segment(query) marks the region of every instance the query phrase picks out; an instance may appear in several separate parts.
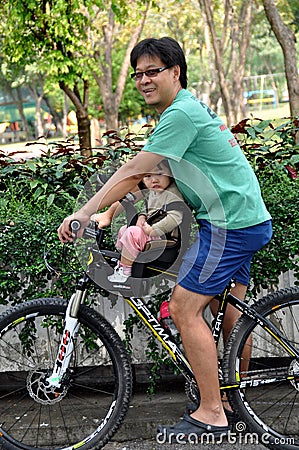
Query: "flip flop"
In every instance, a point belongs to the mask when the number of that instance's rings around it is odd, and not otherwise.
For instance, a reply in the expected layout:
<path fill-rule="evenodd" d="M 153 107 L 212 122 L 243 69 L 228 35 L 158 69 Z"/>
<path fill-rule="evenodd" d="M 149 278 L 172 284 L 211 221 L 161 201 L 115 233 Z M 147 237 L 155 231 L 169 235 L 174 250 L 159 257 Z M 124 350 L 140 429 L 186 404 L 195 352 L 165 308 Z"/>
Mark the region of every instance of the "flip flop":
<path fill-rule="evenodd" d="M 159 425 L 157 429 L 157 442 L 159 442 L 161 437 L 167 440 L 168 443 L 170 439 L 178 439 L 181 441 L 178 443 L 183 443 L 184 437 L 187 443 L 191 439 L 198 438 L 209 439 L 209 443 L 213 437 L 220 437 L 222 438 L 228 435 L 230 431 L 230 426 L 217 426 L 206 424 L 202 422 L 192 418 L 188 413 L 185 413 L 181 421 L 177 424 L 172 426 L 164 425 Z"/>
<path fill-rule="evenodd" d="M 228 421 L 230 425 L 233 425 L 239 421 L 240 421 L 240 419 L 237 413 L 233 411 L 229 410 L 224 407 L 224 411 Z M 198 409 L 198 406 L 194 403 L 189 403 L 186 408 L 186 412 L 187 414 L 191 414 Z"/>

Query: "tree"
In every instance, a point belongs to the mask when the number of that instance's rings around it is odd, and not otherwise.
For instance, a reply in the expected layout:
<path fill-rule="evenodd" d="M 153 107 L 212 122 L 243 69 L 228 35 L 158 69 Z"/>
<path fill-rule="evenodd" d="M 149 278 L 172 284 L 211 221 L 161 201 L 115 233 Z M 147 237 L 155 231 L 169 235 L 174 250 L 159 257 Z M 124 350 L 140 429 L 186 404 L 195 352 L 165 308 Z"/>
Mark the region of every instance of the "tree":
<path fill-rule="evenodd" d="M 75 106 L 78 125 L 80 147 L 83 153 L 90 153 L 90 137 L 89 98 L 90 87 L 94 77 L 100 88 L 107 124 L 117 129 L 117 115 L 125 84 L 129 65 L 129 58 L 131 50 L 137 41 L 141 33 L 149 6 L 149 1 L 133 0 L 126 3 L 121 0 L 75 0 L 71 2 L 67 1 L 19 0 L 13 0 L 10 2 L 6 1 L 0 6 L 0 10 L 6 18 L 6 23 L 2 30 L 4 38 L 3 46 L 6 57 L 21 67 L 25 64 L 29 65 L 35 62 L 39 69 L 39 73 L 50 78 L 53 82 L 58 84 Z M 118 74 L 112 68 L 117 66 L 113 59 L 119 48 L 123 48 L 125 43 L 125 50 Z"/>
<path fill-rule="evenodd" d="M 118 125 L 118 113 L 124 90 L 130 63 L 130 53 L 137 42 L 143 29 L 149 7 L 149 2 L 145 2 L 144 8 L 137 11 L 137 16 L 135 8 L 135 15 L 133 9 L 129 12 L 131 13 L 130 22 L 128 16 L 125 22 L 125 28 L 116 18 L 115 14 L 111 5 L 108 15 L 108 21 L 105 16 L 105 23 L 102 24 L 102 35 L 95 35 L 93 46 L 95 47 L 94 58 L 97 64 L 92 66 L 92 72 L 101 92 L 104 110 L 106 125 L 108 129 L 117 129 Z M 122 57 L 117 50 L 120 44 L 122 48 Z M 118 56 L 117 61 L 113 61 L 113 54 Z M 129 6 L 137 7 L 132 2 Z M 119 63 L 120 68 L 116 67 Z"/>
<path fill-rule="evenodd" d="M 296 40 L 294 32 L 284 23 L 280 14 L 273 0 L 262 0 L 264 8 L 267 18 L 276 37 L 282 49 L 285 63 L 285 71 L 289 95 L 290 111 L 291 115 L 295 117 L 299 115 L 299 81 L 297 65 L 296 44 L 295 46 Z"/>
<path fill-rule="evenodd" d="M 83 155 L 90 156 L 91 152 L 90 150 L 91 146 L 90 121 L 88 114 L 89 86 L 89 80 L 82 78 L 81 83 L 79 81 L 75 81 L 72 87 L 63 80 L 59 81 L 60 88 L 64 91 L 67 96 L 72 102 L 75 107 L 76 111 L 76 115 L 78 127 L 79 144 Z M 82 93 L 80 91 L 80 84 L 82 87 L 81 89 Z"/>
<path fill-rule="evenodd" d="M 85 69 L 83 37 L 86 36 L 86 27 L 87 23 L 84 5 L 86 9 L 92 3 L 88 0 L 82 3 L 78 0 L 70 2 L 66 1 L 21 0 L 3 1 L 0 6 L 0 11 L 5 19 L 0 25 L 2 38 L 2 52 L 8 62 L 12 63 L 21 70 L 26 65 L 36 64 L 39 75 L 51 79 L 53 83 L 58 83 L 75 105 L 78 122 L 80 146 L 83 152 L 90 147 L 90 136 L 88 112 L 88 74 Z M 82 94 L 79 93 L 82 87 Z"/>
<path fill-rule="evenodd" d="M 224 16 L 221 26 L 216 27 L 216 12 L 219 12 L 219 6 L 210 0 L 199 0 L 201 9 L 210 32 L 212 46 L 214 53 L 216 70 L 224 109 L 226 116 L 227 122 L 229 126 L 238 121 L 243 103 L 243 79 L 245 72 L 246 55 L 250 40 L 250 29 L 252 14 L 252 0 L 244 0 L 235 5 L 229 0 L 224 0 L 224 11 L 220 14 Z"/>
<path fill-rule="evenodd" d="M 12 82 L 7 75 L 7 73 L 2 66 L 0 73 L 0 80 L 3 91 L 8 94 L 8 96 L 11 100 L 16 106 L 20 115 L 21 120 L 22 124 L 22 128 L 28 141 L 30 138 L 30 134 L 28 122 L 25 115 L 23 105 L 23 101 L 22 92 L 20 86 L 13 87 Z"/>
<path fill-rule="evenodd" d="M 27 140 L 32 139 L 34 130 L 35 137 L 45 135 L 44 125 L 42 115 L 42 106 L 46 105 L 52 117 L 52 120 L 60 134 L 67 136 L 63 133 L 62 120 L 55 108 L 53 104 L 55 93 L 53 95 L 53 86 L 48 85 L 46 76 L 42 75 L 38 72 L 36 64 L 28 65 L 16 68 L 13 63 L 6 62 L 1 64 L 0 73 L 0 79 L 2 88 L 2 92 L 7 94 L 11 102 L 18 110 L 21 119 L 22 129 L 25 134 Z M 23 103 L 30 100 L 31 96 L 35 100 L 36 114 L 35 116 L 36 120 L 35 129 L 29 125 L 24 110 Z M 56 89 L 56 97 L 55 101 L 60 101 L 59 105 L 61 111 L 61 103 Z M 27 99 L 29 93 L 32 95 Z M 52 95 L 48 92 L 52 92 Z"/>

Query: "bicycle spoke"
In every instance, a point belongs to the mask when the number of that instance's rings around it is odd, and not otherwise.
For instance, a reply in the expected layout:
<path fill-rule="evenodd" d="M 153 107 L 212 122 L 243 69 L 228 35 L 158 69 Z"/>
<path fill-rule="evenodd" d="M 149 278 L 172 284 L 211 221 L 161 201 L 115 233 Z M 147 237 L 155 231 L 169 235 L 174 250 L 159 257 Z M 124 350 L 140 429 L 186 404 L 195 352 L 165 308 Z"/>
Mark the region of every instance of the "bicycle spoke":
<path fill-rule="evenodd" d="M 60 343 L 62 330 L 61 314 L 66 308 L 53 300 L 57 314 L 45 300 L 36 301 L 42 311 L 32 318 L 32 314 L 28 314 L 28 324 L 20 305 L 16 310 L 26 320 L 18 320 L 18 316 L 12 313 L 11 326 L 4 324 L 2 331 L 0 323 L 0 368 L 9 367 L 9 372 L 0 372 L 0 377 L 8 378 L 5 385 L 0 383 L 0 421 L 2 430 L 17 441 L 19 450 L 37 449 L 58 450 L 79 445 L 86 440 L 91 443 L 84 448 L 93 448 L 92 441 L 108 440 L 111 435 L 118 427 L 128 407 L 131 390 L 131 370 L 128 359 L 120 340 L 111 326 L 105 320 L 102 325 L 98 320 L 103 320 L 87 308 L 85 314 L 91 314 L 82 321 L 71 357 L 70 365 L 59 388 L 50 385 L 47 380 L 53 369 Z M 28 302 L 27 307 L 31 308 L 32 302 Z M 113 351 L 118 356 L 113 358 Z M 104 332 L 104 340 L 100 334 Z M 114 346 L 110 353 L 110 346 Z M 89 325 L 89 320 L 94 323 Z"/>
<path fill-rule="evenodd" d="M 238 374 L 242 389 L 229 393 L 230 399 L 244 421 L 254 431 L 262 435 L 266 430 L 272 435 L 273 448 L 276 448 L 275 439 L 280 436 L 283 443 L 278 445 L 277 449 L 295 450 L 299 445 L 299 363 L 273 335 L 263 329 L 261 325 L 247 318 L 243 317 L 239 322 L 232 334 L 227 346 L 225 357 L 225 367 L 226 377 L 233 381 L 235 377 L 234 371 Z M 255 306 L 258 312 L 264 315 L 295 348 L 299 348 L 299 288 L 294 288 L 283 291 L 278 291 L 260 300 Z"/>

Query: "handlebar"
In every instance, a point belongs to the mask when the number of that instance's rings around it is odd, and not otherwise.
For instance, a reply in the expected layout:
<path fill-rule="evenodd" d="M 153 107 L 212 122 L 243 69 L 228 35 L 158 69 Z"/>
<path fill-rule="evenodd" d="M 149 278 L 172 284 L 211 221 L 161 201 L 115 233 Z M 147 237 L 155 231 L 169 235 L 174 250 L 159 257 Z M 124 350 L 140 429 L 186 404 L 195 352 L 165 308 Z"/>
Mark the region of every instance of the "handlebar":
<path fill-rule="evenodd" d="M 93 221 L 90 221 L 88 225 L 85 228 L 82 237 L 86 239 L 90 238 L 95 239 L 99 247 L 102 242 L 104 238 L 105 233 L 104 229 L 99 228 L 97 222 Z M 81 222 L 77 220 L 73 220 L 70 224 L 71 231 L 75 233 L 76 237 L 78 232 L 81 228 Z"/>
<path fill-rule="evenodd" d="M 81 229 L 81 225 L 80 221 L 76 220 L 72 220 L 74 221 L 71 221 L 70 225 L 71 231 L 75 233 L 75 234 Z"/>

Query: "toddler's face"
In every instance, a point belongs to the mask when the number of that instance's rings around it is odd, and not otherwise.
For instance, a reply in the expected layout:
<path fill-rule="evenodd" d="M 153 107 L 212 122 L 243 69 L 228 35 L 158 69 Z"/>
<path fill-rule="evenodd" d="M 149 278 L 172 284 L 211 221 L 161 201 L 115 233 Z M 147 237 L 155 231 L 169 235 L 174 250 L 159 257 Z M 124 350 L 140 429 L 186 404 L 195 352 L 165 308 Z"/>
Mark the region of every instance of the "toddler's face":
<path fill-rule="evenodd" d="M 158 190 L 164 190 L 169 186 L 170 182 L 170 178 L 167 174 L 166 176 L 167 171 L 168 170 L 163 168 L 162 171 L 160 168 L 156 167 L 152 172 L 146 175 L 143 179 L 143 181 L 147 189 Z"/>

